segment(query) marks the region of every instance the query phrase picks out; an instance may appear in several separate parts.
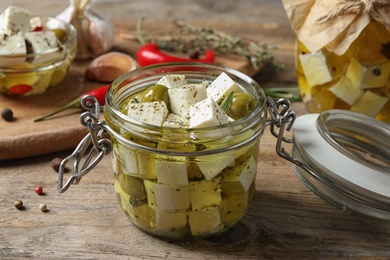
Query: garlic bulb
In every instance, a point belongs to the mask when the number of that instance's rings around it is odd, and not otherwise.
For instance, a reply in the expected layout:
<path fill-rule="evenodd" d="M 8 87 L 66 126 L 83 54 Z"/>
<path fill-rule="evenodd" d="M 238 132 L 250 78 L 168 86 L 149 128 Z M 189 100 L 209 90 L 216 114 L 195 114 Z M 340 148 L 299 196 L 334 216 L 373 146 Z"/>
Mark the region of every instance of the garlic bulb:
<path fill-rule="evenodd" d="M 107 19 L 99 15 L 90 8 L 95 0 L 70 0 L 70 6 L 64 10 L 64 11 L 57 15 L 58 18 L 70 23 L 76 28 L 78 37 L 77 46 L 78 50 L 76 59 L 82 59 L 93 58 L 109 51 L 113 45 L 114 41 L 114 28 L 111 22 Z"/>
<path fill-rule="evenodd" d="M 103 54 L 94 59 L 89 65 L 86 70 L 85 75 L 85 80 L 95 80 L 101 82 L 111 82 L 113 81 L 122 75 L 128 72 L 137 69 L 138 65 L 135 59 L 128 55 L 124 53 L 116 52 L 108 52 L 110 53 Z"/>

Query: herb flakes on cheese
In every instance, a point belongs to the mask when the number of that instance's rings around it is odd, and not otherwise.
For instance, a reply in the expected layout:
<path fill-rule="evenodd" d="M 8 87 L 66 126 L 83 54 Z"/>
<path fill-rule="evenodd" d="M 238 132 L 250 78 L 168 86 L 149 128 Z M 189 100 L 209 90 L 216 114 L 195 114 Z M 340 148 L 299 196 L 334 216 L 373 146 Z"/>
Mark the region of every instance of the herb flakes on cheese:
<path fill-rule="evenodd" d="M 165 75 L 167 76 L 163 76 L 156 84 L 157 85 L 162 85 L 168 88 L 177 88 L 182 86 L 188 84 L 187 79 L 186 81 L 185 75 Z"/>
<path fill-rule="evenodd" d="M 168 91 L 170 102 L 170 107 L 172 112 L 180 116 L 184 117 L 188 117 L 189 113 L 189 109 L 191 105 L 195 104 L 203 100 L 207 97 L 206 87 L 209 85 L 206 81 L 205 83 L 195 84 L 187 84 L 180 87 L 172 88 L 168 89 Z"/>
<path fill-rule="evenodd" d="M 242 91 L 238 84 L 231 79 L 226 73 L 222 72 L 210 85 L 207 89 L 207 95 L 217 102 L 226 98 L 229 94 L 231 92 L 237 93 L 238 92 L 242 92 Z"/>
<path fill-rule="evenodd" d="M 128 109 L 128 116 L 139 121 L 150 124 L 158 126 L 162 126 L 169 112 L 165 102 L 161 101 L 153 101 L 155 102 L 132 103 L 129 104 Z"/>
<path fill-rule="evenodd" d="M 3 12 L 0 16 L 0 32 L 8 35 L 12 35 L 20 33 L 25 33 L 29 31 L 30 29 L 30 25 L 31 13 L 28 11 L 22 8 L 15 6 L 11 5 L 6 9 Z"/>

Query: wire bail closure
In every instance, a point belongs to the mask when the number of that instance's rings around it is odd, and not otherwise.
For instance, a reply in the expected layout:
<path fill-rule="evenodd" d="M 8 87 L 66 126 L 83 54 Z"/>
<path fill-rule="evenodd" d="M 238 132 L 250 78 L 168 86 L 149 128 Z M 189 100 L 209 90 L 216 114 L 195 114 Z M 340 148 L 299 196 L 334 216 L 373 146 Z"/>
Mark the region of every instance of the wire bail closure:
<path fill-rule="evenodd" d="M 297 159 L 288 154 L 282 146 L 283 142 L 288 143 L 293 143 L 293 139 L 287 138 L 284 135 L 286 130 L 290 131 L 292 128 L 296 118 L 296 114 L 295 111 L 291 110 L 291 102 L 287 99 L 283 98 L 275 101 L 272 97 L 267 96 L 267 108 L 270 115 L 271 119 L 266 122 L 266 125 L 270 125 L 270 130 L 273 136 L 277 138 L 276 149 L 276 153 L 281 157 L 300 167 L 310 174 L 315 178 L 323 182 L 319 176 L 309 166 Z M 275 131 L 277 127 L 280 131 Z M 329 186 L 328 182 L 325 184 Z"/>
<path fill-rule="evenodd" d="M 95 97 L 90 95 L 82 97 L 81 104 L 82 108 L 86 110 L 80 117 L 81 124 L 88 128 L 89 132 L 82 140 L 75 149 L 74 152 L 61 161 L 58 178 L 58 191 L 61 193 L 65 192 L 72 184 L 78 184 L 82 177 L 95 167 L 102 159 L 105 155 L 110 153 L 113 147 L 111 141 L 103 136 L 107 131 L 104 122 L 99 122 L 101 106 Z M 73 171 L 72 175 L 64 185 L 63 182 L 66 165 L 70 160 L 74 160 L 73 167 Z M 92 143 L 92 147 L 88 150 Z"/>

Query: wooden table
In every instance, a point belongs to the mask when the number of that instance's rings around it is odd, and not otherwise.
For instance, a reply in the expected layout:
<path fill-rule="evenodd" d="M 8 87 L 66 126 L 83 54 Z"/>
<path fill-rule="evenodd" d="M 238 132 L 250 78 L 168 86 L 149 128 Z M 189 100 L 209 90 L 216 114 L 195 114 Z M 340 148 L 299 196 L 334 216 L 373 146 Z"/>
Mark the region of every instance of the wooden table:
<path fill-rule="evenodd" d="M 212 238 L 193 241 L 176 241 L 160 239 L 144 233 L 131 224 L 117 203 L 112 184 L 113 178 L 110 159 L 107 155 L 101 163 L 82 179 L 79 185 L 73 186 L 64 194 L 57 193 L 57 174 L 50 166 L 50 162 L 53 158 L 67 156 L 72 151 L 67 151 L 30 158 L 0 161 L 0 258 L 9 259 L 23 259 L 28 258 L 53 259 L 280 259 L 357 258 L 388 259 L 390 255 L 390 226 L 373 222 L 347 214 L 323 201 L 302 184 L 294 174 L 289 163 L 275 154 L 275 140 L 267 129 L 261 140 L 260 159 L 253 202 L 244 218 L 234 227 L 222 234 Z M 286 22 L 275 23 L 257 22 L 238 19 L 229 23 L 223 23 L 211 19 L 194 23 L 211 25 L 233 34 L 276 43 L 280 48 L 274 52 L 277 59 L 287 65 L 284 71 L 276 71 L 266 68 L 254 77 L 266 88 L 276 86 L 295 86 L 294 59 L 294 35 Z M 116 26 L 127 26 L 134 29 L 135 19 L 115 21 Z M 19 211 L 13 207 L 14 200 L 23 200 L 26 210 Z M 295 103 L 293 107 L 299 114 L 306 113 L 302 103 Z M 46 194 L 39 196 L 34 193 L 35 186 L 42 186 Z M 271 4 L 273 12 L 283 18 L 283 10 Z M 47 204 L 49 211 L 45 213 L 39 211 L 38 206 L 42 203 Z M 133 8 L 143 1 L 128 1 L 134 3 Z M 124 42 L 117 42 L 116 47 L 123 47 Z M 251 1 L 243 1 L 239 3 L 249 5 Z M 164 1 L 171 5 L 176 1 Z M 157 25 L 154 20 L 150 25 Z M 267 4 L 273 1 L 262 1 Z M 259 13 L 267 13 L 266 9 Z"/>

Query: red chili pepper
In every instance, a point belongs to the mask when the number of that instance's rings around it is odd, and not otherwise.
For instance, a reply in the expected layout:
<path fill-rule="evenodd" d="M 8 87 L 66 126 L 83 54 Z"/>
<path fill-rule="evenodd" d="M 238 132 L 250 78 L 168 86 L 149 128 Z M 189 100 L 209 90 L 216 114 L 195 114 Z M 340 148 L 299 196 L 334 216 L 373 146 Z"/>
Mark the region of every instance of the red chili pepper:
<path fill-rule="evenodd" d="M 32 86 L 25 84 L 18 84 L 13 86 L 8 90 L 10 94 L 17 95 L 23 95 L 29 92 L 33 89 Z"/>
<path fill-rule="evenodd" d="M 162 52 L 157 44 L 151 43 L 147 43 L 140 47 L 137 53 L 137 61 L 140 66 L 145 66 L 159 63 L 172 62 L 193 62 L 210 63 L 214 63 L 215 59 L 214 51 L 210 50 L 206 50 L 204 58 L 197 59 L 185 58 L 175 56 Z"/>
<path fill-rule="evenodd" d="M 85 96 L 90 95 L 94 96 L 96 98 L 100 105 L 105 105 L 105 99 L 106 93 L 108 89 L 110 86 L 110 84 L 102 86 L 96 89 L 94 89 L 83 94 L 74 100 L 69 103 L 50 113 L 46 115 L 36 119 L 33 121 L 36 122 L 41 121 L 49 117 L 67 109 L 74 108 L 81 108 L 81 104 L 80 103 L 81 99 Z"/>
<path fill-rule="evenodd" d="M 43 26 L 37 26 L 31 31 L 36 32 L 43 31 L 44 30 Z"/>

